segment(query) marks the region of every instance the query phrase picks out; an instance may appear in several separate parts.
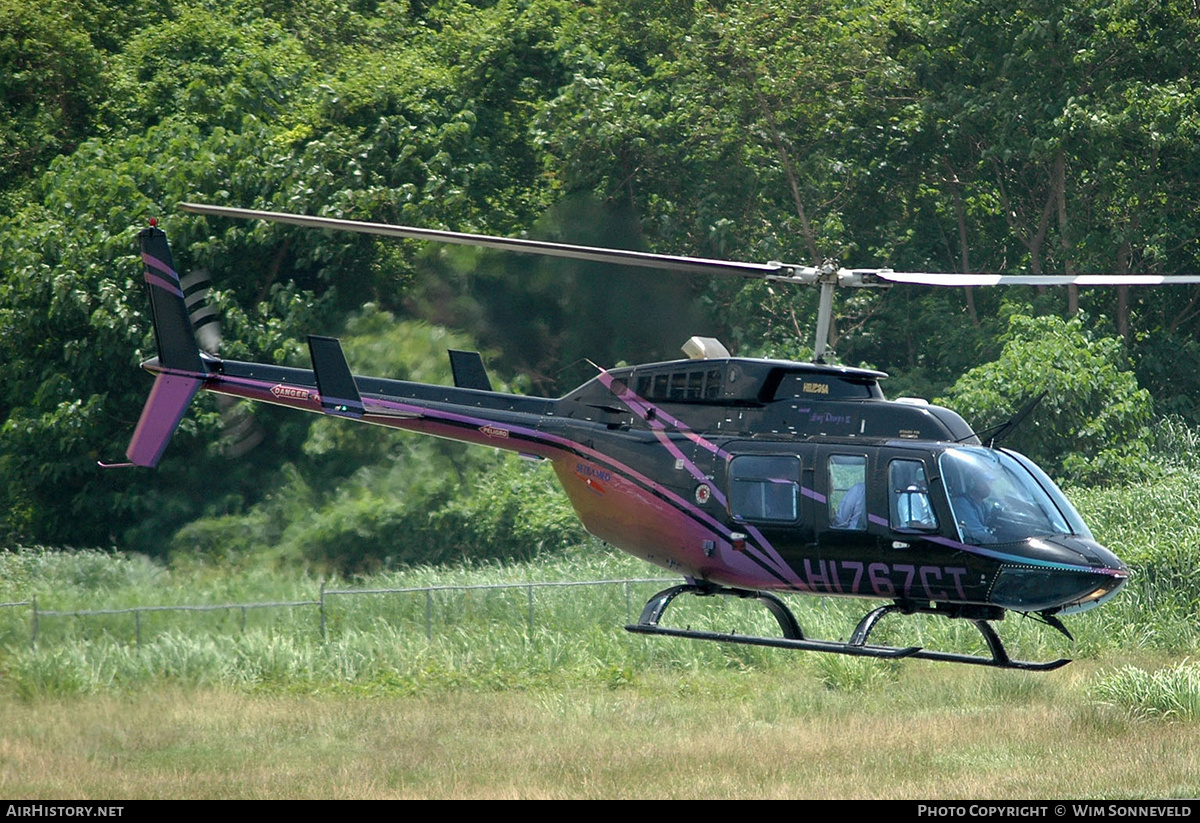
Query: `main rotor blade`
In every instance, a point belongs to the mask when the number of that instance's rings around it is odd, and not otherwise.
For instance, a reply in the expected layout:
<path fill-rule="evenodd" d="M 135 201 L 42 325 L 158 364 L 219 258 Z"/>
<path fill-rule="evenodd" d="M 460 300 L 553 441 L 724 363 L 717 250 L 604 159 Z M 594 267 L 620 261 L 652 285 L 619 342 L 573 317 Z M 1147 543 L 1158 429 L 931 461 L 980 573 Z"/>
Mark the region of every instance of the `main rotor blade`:
<path fill-rule="evenodd" d="M 969 286 L 1020 285 L 1045 286 L 1072 285 L 1089 286 L 1140 285 L 1145 286 L 1200 283 L 1200 275 L 1146 275 L 1124 274 L 1036 275 L 925 273 L 917 272 L 896 272 L 883 269 L 875 273 L 878 278 L 895 283 L 954 287 Z"/>
<path fill-rule="evenodd" d="M 950 287 L 1012 285 L 1054 286 L 1063 285 L 1098 286 L 1200 284 L 1200 275 L 1126 275 L 1114 274 L 1052 275 L 970 274 L 903 272 L 881 269 L 827 270 L 776 262 L 752 263 L 662 254 L 440 230 L 193 203 L 180 203 L 182 210 L 200 214 L 243 219 L 258 219 L 313 228 L 329 229 L 479 247 L 513 252 L 677 271 L 806 284 L 832 281 L 844 286 L 878 286 L 893 283 Z"/>
<path fill-rule="evenodd" d="M 214 216 L 265 220 L 314 228 L 331 229 L 393 237 L 423 240 L 582 260 L 689 272 L 762 279 L 813 282 L 819 273 L 817 269 L 777 263 L 746 263 L 567 244 L 518 238 L 509 238 L 341 219 L 180 202 L 180 207 L 186 211 Z"/>

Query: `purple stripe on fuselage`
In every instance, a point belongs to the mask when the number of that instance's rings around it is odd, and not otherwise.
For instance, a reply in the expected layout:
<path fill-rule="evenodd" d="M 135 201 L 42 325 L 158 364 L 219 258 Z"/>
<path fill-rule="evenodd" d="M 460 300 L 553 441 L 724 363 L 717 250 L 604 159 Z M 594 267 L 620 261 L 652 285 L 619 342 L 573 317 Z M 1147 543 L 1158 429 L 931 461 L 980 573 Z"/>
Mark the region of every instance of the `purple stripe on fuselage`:
<path fill-rule="evenodd" d="M 651 490 L 720 536 L 730 540 L 731 531 L 725 525 L 672 491 L 626 465 L 615 460 L 608 455 L 569 439 L 505 421 L 501 424 L 511 434 L 541 443 L 569 454 L 581 455 L 610 467 Z M 498 425 L 496 419 L 484 418 L 391 400 L 370 397 L 372 406 L 402 412 L 413 416 L 394 420 L 384 418 L 381 423 L 389 427 L 401 429 L 414 428 L 417 421 L 427 421 L 464 424 L 476 429 L 481 427 Z M 278 382 L 221 375 L 212 381 L 215 385 L 208 387 L 218 390 L 221 385 L 228 384 L 256 392 L 261 400 L 317 412 L 322 411 L 316 399 L 316 392 L 309 389 L 310 397 L 306 400 L 275 396 L 270 391 Z M 488 445 L 503 446 L 503 440 L 480 440 Z"/>
<path fill-rule="evenodd" d="M 620 381 L 614 379 L 606 372 L 602 372 L 599 379 L 619 399 L 648 424 L 661 442 L 665 443 L 677 459 L 684 459 L 684 464 L 696 478 L 706 480 L 706 475 L 662 434 L 665 423 L 675 427 L 683 435 L 720 458 L 727 459 L 731 456 L 722 449 L 694 432 L 684 423 L 659 407 L 640 397 Z M 1077 566 L 1049 561 L 1041 561 L 966 544 L 936 535 L 921 535 L 922 539 L 972 554 L 1011 563 L 1021 563 L 1068 570 L 1084 570 L 1115 574 L 1120 573 L 1107 569 L 1094 569 L 1088 566 Z M 800 490 L 803 495 L 819 503 L 827 503 L 827 496 L 801 485 Z M 891 527 L 887 518 L 868 513 L 868 521 L 876 526 Z M 747 531 L 766 548 L 774 553 L 773 547 L 753 528 L 747 527 Z M 714 488 L 714 497 L 725 506 L 725 498 Z M 791 571 L 780 557 L 778 561 Z"/>
<path fill-rule="evenodd" d="M 665 432 L 666 421 L 686 437 L 721 459 L 728 459 L 729 455 L 717 446 L 694 432 L 683 422 L 638 395 L 622 382 L 614 379 L 608 372 L 602 371 L 599 377 L 600 382 L 649 425 L 659 442 L 664 444 L 676 459 L 681 461 L 693 477 L 705 483 L 709 482 L 707 475 L 672 443 Z M 784 581 L 800 590 L 808 590 L 807 586 L 773 546 L 757 528 L 746 524 L 742 526 L 766 555 L 758 558 L 776 574 L 782 575 Z M 721 505 L 727 505 L 725 497 L 718 492 L 715 496 Z"/>

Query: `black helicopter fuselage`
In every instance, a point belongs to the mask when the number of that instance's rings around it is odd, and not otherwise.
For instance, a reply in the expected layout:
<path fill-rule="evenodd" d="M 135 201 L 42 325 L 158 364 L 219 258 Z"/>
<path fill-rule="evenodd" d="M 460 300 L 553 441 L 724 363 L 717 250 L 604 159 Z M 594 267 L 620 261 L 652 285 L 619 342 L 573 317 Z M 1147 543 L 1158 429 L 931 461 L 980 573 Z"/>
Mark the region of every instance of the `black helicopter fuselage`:
<path fill-rule="evenodd" d="M 933 605 L 940 609 L 1008 609 L 1051 614 L 1093 605 L 1119 589 L 1128 572 L 1117 558 L 1095 542 L 1054 485 L 1022 457 L 1006 457 L 1041 494 L 1036 503 L 1058 508 L 1058 530 L 1002 535 L 993 529 L 982 543 L 963 534 L 945 478 L 947 455 L 1011 454 L 982 448 L 966 423 L 951 410 L 922 403 L 885 400 L 877 382 L 882 374 L 868 370 L 759 359 L 684 360 L 608 370 L 560 399 L 523 397 L 486 389 L 481 364 L 454 388 L 346 374 L 344 389 L 320 391 L 345 366 L 336 340 L 314 337 L 313 370 L 204 358 L 201 389 L 503 449 L 549 460 L 586 530 L 611 544 L 691 580 L 747 590 L 779 590 L 877 598 Z M 861 497 L 856 520 L 838 522 L 848 495 Z M 919 503 L 923 520 L 898 511 Z M 457 353 L 458 364 L 475 364 L 478 356 Z M 151 372 L 163 370 L 157 360 L 146 363 Z"/>
<path fill-rule="evenodd" d="M 985 447 L 957 413 L 922 401 L 886 401 L 876 371 L 773 360 L 704 356 L 716 341 L 688 341 L 698 358 L 606 370 L 562 398 L 528 397 L 493 391 L 478 353 L 450 352 L 454 387 L 353 375 L 337 339 L 310 336 L 311 369 L 223 360 L 200 350 L 164 233 L 152 226 L 139 234 L 159 356 L 143 364 L 156 378 L 126 453 L 130 465 L 156 466 L 192 399 L 201 390 L 503 449 L 549 461 L 587 531 L 688 580 L 653 596 L 630 631 L 882 658 L 912 657 L 1020 669 L 1052 670 L 1068 660 L 1035 663 L 1011 659 L 991 624 L 1009 610 L 1032 613 L 1066 634 L 1056 615 L 1094 607 L 1117 592 L 1129 575 L 1121 560 L 1097 543 L 1057 486 L 1032 462 L 1013 451 Z M 782 638 L 730 635 L 664 627 L 659 622 L 673 599 L 682 593 L 756 598 L 776 616 Z M 986 656 L 870 644 L 869 637 L 878 620 L 896 611 L 935 613 L 974 621 L 990 650 Z M 808 639 L 776 591 L 877 598 L 891 601 L 864 616 L 847 642 Z"/>

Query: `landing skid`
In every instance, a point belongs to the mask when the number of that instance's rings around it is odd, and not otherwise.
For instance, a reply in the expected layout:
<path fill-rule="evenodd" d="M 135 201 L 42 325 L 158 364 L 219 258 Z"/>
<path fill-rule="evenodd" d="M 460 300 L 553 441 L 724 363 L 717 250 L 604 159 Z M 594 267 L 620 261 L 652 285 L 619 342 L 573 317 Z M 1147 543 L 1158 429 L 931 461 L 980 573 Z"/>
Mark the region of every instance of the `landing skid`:
<path fill-rule="evenodd" d="M 893 612 L 908 614 L 918 612 L 946 614 L 931 608 L 913 607 L 896 603 L 876 608 L 861 619 L 848 642 L 809 639 L 805 637 L 794 615 L 780 598 L 770 593 L 695 584 L 682 584 L 661 591 L 647 602 L 637 623 L 625 626 L 629 632 L 723 642 L 887 659 L 921 659 L 1033 671 L 1050 671 L 1070 663 L 1069 658 L 1044 662 L 1021 661 L 1010 658 L 1001 640 L 987 618 L 970 619 L 982 635 L 991 653 L 990 657 L 933 651 L 917 646 L 899 647 L 869 644 L 869 635 L 882 618 Z M 772 613 L 780 627 L 783 637 L 766 637 L 661 627 L 659 622 L 669 605 L 679 594 L 693 594 L 699 596 L 726 596 L 758 600 Z"/>

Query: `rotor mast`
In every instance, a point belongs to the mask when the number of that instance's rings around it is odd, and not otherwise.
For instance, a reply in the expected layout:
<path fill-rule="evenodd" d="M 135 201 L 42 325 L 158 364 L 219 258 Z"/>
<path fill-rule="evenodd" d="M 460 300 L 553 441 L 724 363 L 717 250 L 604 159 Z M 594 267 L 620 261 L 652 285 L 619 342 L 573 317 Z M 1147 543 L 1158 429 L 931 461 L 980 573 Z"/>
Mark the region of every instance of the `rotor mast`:
<path fill-rule="evenodd" d="M 833 260 L 827 260 L 819 267 L 802 267 L 790 266 L 784 267 L 791 273 L 787 276 L 769 275 L 765 279 L 805 285 L 816 285 L 819 289 L 818 314 L 813 357 L 815 362 L 824 364 L 826 353 L 829 349 L 829 336 L 832 325 L 834 292 L 837 287 L 889 288 L 891 284 L 885 279 L 889 269 L 843 269 Z"/>

